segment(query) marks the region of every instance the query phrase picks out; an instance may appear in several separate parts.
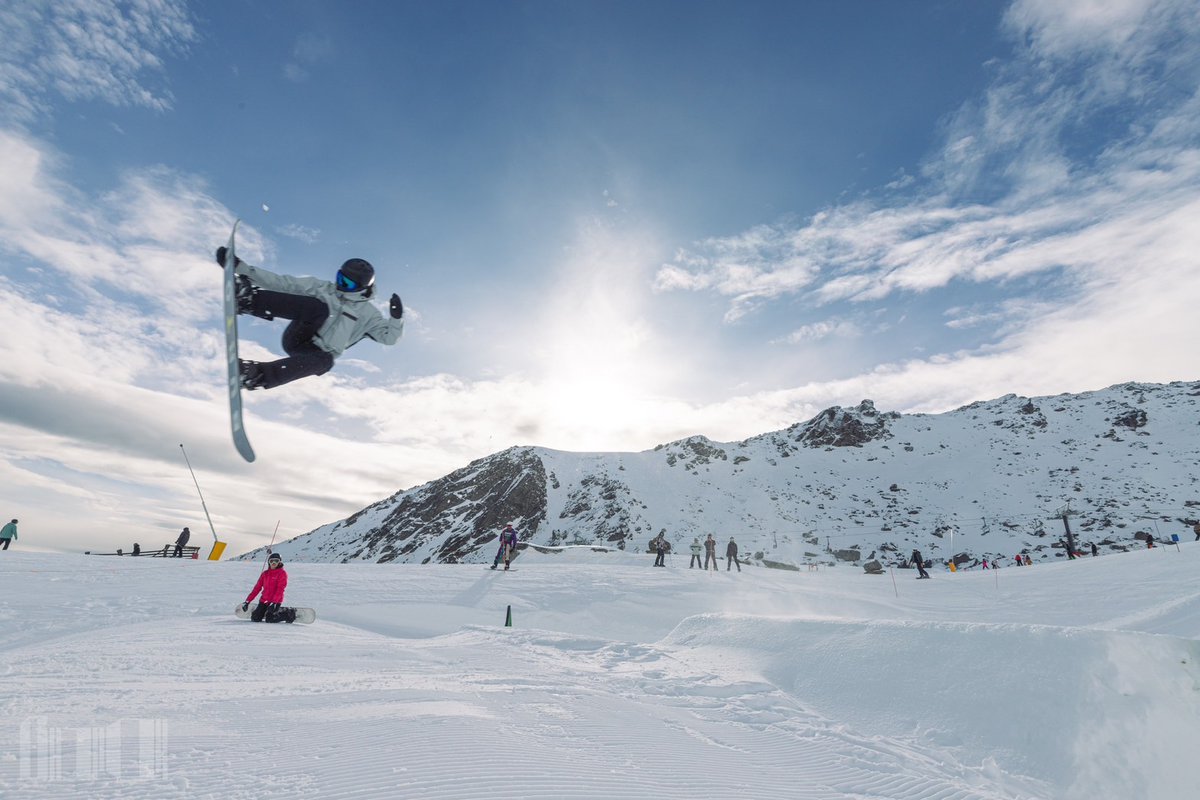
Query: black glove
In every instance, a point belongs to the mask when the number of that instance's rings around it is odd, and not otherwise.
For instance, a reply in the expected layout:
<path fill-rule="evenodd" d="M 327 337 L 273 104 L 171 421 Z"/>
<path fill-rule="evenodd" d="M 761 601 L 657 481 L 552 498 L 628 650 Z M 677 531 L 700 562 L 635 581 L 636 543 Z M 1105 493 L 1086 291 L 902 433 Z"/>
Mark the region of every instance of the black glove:
<path fill-rule="evenodd" d="M 227 248 L 224 246 L 219 246 L 216 252 L 216 261 L 223 269 L 226 265 L 227 257 Z M 244 263 L 240 257 L 235 257 L 235 267 Z"/>
<path fill-rule="evenodd" d="M 393 319 L 401 319 L 403 315 L 403 308 L 401 298 L 394 292 L 390 299 L 390 314 Z"/>
<path fill-rule="evenodd" d="M 244 611 L 248 610 L 249 602 L 250 601 L 245 601 L 241 604 L 241 608 L 243 612 Z"/>

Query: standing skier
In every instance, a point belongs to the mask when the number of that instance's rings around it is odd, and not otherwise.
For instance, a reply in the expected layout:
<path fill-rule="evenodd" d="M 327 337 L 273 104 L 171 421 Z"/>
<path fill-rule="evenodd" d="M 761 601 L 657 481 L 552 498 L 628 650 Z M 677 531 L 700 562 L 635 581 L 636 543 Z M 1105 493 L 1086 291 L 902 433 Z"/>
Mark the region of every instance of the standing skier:
<path fill-rule="evenodd" d="M 702 564 L 700 555 L 703 549 L 698 537 L 696 537 L 690 547 L 691 555 L 691 560 L 689 564 L 689 569 L 696 567 L 701 567 Z"/>
<path fill-rule="evenodd" d="M 655 539 L 650 542 L 656 554 L 656 558 L 653 566 L 658 567 L 665 567 L 665 558 L 669 548 L 669 544 L 665 538 L 665 535 L 660 533 Z"/>
<path fill-rule="evenodd" d="M 740 564 L 738 560 L 738 546 L 732 536 L 727 545 L 726 551 L 727 559 L 727 571 L 729 571 L 732 565 L 737 565 L 737 571 L 740 572 Z"/>
<path fill-rule="evenodd" d="M 495 570 L 503 557 L 505 571 L 509 570 L 509 566 L 516 548 L 518 537 L 517 533 L 511 524 L 507 524 L 500 536 L 498 549 L 491 569 Z"/>
<path fill-rule="evenodd" d="M 923 557 L 918 549 L 914 549 L 912 552 L 912 562 L 919 572 L 918 579 L 929 578 L 929 574 L 925 570 Z"/>
<path fill-rule="evenodd" d="M 704 568 L 707 572 L 711 563 L 713 571 L 718 571 L 718 564 L 716 554 L 716 548 L 717 544 L 711 532 L 707 537 L 704 543 L 705 551 L 705 561 Z"/>
<path fill-rule="evenodd" d="M 332 368 L 334 359 L 363 338 L 369 338 L 386 345 L 396 344 L 403 332 L 403 305 L 395 292 L 390 299 L 390 319 L 386 320 L 369 301 L 374 292 L 375 271 L 370 263 L 360 257 L 347 260 L 337 272 L 335 283 L 315 278 L 280 275 L 249 265 L 237 258 L 235 264 L 238 312 L 269 320 L 277 317 L 291 320 L 282 337 L 282 346 L 289 357 L 266 363 L 241 360 L 241 380 L 244 389 L 271 389 L 303 377 L 323 374 Z M 227 249 L 221 246 L 216 253 L 216 261 L 225 268 Z"/>
<path fill-rule="evenodd" d="M 186 546 L 190 538 L 190 531 L 188 527 L 184 527 L 177 539 L 175 544 L 174 557 L 181 558 L 183 551 L 183 547 Z"/>
<path fill-rule="evenodd" d="M 10 522 L 5 524 L 0 530 L 0 542 L 2 542 L 0 549 L 6 550 L 9 548 L 11 541 L 18 539 L 17 528 L 18 520 L 14 518 Z"/>
<path fill-rule="evenodd" d="M 278 553 L 272 553 L 268 559 L 267 568 L 261 572 L 254 587 L 242 605 L 243 611 L 247 609 L 251 601 L 261 592 L 260 601 L 251 615 L 251 621 L 273 623 L 282 622 L 291 623 L 295 621 L 295 609 L 281 607 L 288 579 L 281 557 Z"/>

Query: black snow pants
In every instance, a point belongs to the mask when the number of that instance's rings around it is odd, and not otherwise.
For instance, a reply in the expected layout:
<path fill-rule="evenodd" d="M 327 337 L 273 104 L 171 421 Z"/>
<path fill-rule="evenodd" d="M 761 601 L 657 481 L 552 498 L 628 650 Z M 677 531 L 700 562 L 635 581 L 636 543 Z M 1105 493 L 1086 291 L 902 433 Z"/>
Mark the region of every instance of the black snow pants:
<path fill-rule="evenodd" d="M 283 607 L 276 603 L 259 603 L 252 613 L 250 618 L 254 622 L 281 623 L 282 622 L 290 623 L 294 622 L 296 613 L 294 609 L 289 607 Z"/>
<path fill-rule="evenodd" d="M 304 377 L 324 374 L 330 370 L 335 362 L 333 356 L 315 344 L 313 339 L 329 316 L 329 307 L 321 300 L 314 297 L 259 290 L 254 295 L 249 314 L 264 319 L 282 318 L 291 320 L 282 337 L 282 346 L 288 357 L 259 365 L 263 378 L 261 388 L 270 389 Z"/>

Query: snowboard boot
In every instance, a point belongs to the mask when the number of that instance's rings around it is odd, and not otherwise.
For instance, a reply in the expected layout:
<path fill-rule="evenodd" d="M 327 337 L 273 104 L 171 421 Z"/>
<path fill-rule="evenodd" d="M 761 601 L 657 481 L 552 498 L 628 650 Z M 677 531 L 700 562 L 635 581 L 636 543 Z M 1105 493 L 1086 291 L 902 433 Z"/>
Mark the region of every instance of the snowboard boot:
<path fill-rule="evenodd" d="M 290 607 L 280 609 L 280 617 L 281 621 L 290 624 L 295 622 L 297 613 L 295 608 Z"/>
<path fill-rule="evenodd" d="M 235 276 L 235 295 L 237 303 L 237 314 L 248 314 L 252 313 L 254 297 L 258 290 L 251 282 L 249 276 L 239 274 Z"/>
<path fill-rule="evenodd" d="M 263 388 L 266 376 L 264 371 L 260 362 L 251 361 L 239 359 L 241 386 L 244 390 L 253 390 Z"/>

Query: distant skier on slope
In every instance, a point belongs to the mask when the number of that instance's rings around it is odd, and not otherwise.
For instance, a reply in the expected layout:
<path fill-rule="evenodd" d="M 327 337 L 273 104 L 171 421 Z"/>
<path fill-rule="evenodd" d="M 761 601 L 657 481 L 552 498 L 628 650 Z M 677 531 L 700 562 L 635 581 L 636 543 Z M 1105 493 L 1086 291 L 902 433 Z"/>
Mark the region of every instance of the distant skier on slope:
<path fill-rule="evenodd" d="M 242 606 L 243 612 L 261 591 L 261 599 L 251 616 L 252 621 L 272 623 L 284 622 L 291 623 L 295 621 L 295 609 L 281 608 L 288 579 L 281 557 L 278 553 L 272 553 L 268 559 L 267 568 L 260 573 L 258 580 Z"/>
<path fill-rule="evenodd" d="M 712 533 L 709 533 L 704 543 L 705 551 L 705 559 L 704 568 L 706 572 L 710 566 L 714 572 L 719 570 L 716 553 L 717 543 Z"/>
<path fill-rule="evenodd" d="M 691 560 L 689 564 L 689 569 L 696 567 L 701 567 L 702 564 L 700 555 L 703 549 L 698 537 L 695 537 L 693 542 L 690 547 L 691 555 Z"/>
<path fill-rule="evenodd" d="M 669 544 L 665 538 L 664 534 L 660 533 L 656 538 L 651 540 L 650 545 L 656 555 L 655 561 L 653 566 L 658 567 L 665 567 L 665 558 L 669 548 Z"/>
<path fill-rule="evenodd" d="M 496 569 L 501 559 L 504 561 L 504 570 L 508 570 L 516 548 L 518 540 L 518 536 L 512 524 L 507 524 L 500 536 L 498 549 L 491 569 Z"/>
<path fill-rule="evenodd" d="M 925 571 L 924 562 L 922 555 L 918 549 L 914 549 L 912 552 L 912 564 L 918 569 L 919 573 L 918 579 L 927 578 L 931 576 Z"/>
<path fill-rule="evenodd" d="M 17 526 L 18 520 L 14 518 L 10 522 L 5 524 L 0 530 L 0 542 L 2 542 L 0 549 L 7 550 L 12 542 L 18 538 Z"/>
<path fill-rule="evenodd" d="M 386 345 L 396 344 L 403 332 L 403 308 L 399 295 L 394 293 L 390 299 L 390 319 L 386 320 L 369 301 L 374 292 L 375 271 L 370 263 L 360 258 L 349 259 L 338 269 L 334 283 L 316 278 L 280 275 L 247 264 L 238 257 L 236 261 L 238 313 L 271 320 L 277 317 L 291 320 L 282 337 L 282 346 L 289 357 L 266 363 L 241 360 L 241 380 L 244 389 L 271 389 L 303 377 L 324 374 L 332 368 L 335 358 L 362 339 L 369 338 Z M 216 260 L 224 269 L 227 252 L 225 246 L 216 250 Z"/>
<path fill-rule="evenodd" d="M 183 547 L 186 546 L 190 538 L 190 531 L 188 527 L 184 527 L 175 542 L 174 557 L 181 558 L 183 553 Z"/>

